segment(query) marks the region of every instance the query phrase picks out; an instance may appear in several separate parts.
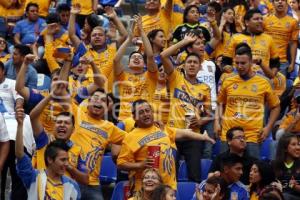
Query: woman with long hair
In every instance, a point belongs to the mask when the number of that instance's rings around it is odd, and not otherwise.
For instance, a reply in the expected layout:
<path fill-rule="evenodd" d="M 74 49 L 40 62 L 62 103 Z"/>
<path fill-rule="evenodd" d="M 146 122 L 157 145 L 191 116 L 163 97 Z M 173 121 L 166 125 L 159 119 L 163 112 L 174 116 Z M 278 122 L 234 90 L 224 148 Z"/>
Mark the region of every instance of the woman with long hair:
<path fill-rule="evenodd" d="M 224 200 L 229 199 L 229 189 L 227 188 L 227 184 L 225 180 L 220 177 L 214 176 L 212 176 L 206 180 L 205 184 L 203 187 L 203 191 L 200 190 L 199 187 L 196 187 L 196 200 Z"/>
<path fill-rule="evenodd" d="M 257 160 L 259 161 L 254 162 L 250 170 L 249 178 L 250 186 L 250 200 L 258 200 L 258 197 L 260 193 L 265 187 L 273 182 L 275 182 L 275 174 L 272 167 L 269 163 L 263 161 Z"/>
<path fill-rule="evenodd" d="M 278 143 L 275 161 L 273 163 L 273 167 L 275 171 L 276 178 L 280 181 L 283 186 L 283 192 L 284 196 L 288 199 L 299 199 L 300 191 L 300 146 L 298 137 L 294 134 L 290 133 L 285 133 L 280 139 Z"/>
<path fill-rule="evenodd" d="M 299 21 L 300 17 L 300 1 L 298 0 L 289 0 L 288 2 L 290 7 L 292 8 L 292 13 L 294 18 Z"/>
<path fill-rule="evenodd" d="M 10 59 L 10 55 L 8 51 L 8 45 L 4 37 L 2 36 L 0 36 L 0 61 L 4 63 L 5 63 Z"/>
<path fill-rule="evenodd" d="M 166 185 L 161 185 L 157 187 L 156 187 L 154 191 L 153 191 L 151 196 L 151 200 L 176 200 L 176 193 L 170 186 Z"/>
<path fill-rule="evenodd" d="M 152 168 L 148 168 L 143 171 L 142 178 L 142 187 L 141 191 L 136 193 L 134 196 L 134 197 L 127 199 L 130 200 L 150 200 L 153 192 L 156 188 L 157 187 L 162 184 L 162 179 L 159 173 L 156 169 Z"/>
<path fill-rule="evenodd" d="M 156 64 L 159 65 L 161 64 L 160 54 L 166 46 L 166 42 L 167 42 L 165 35 L 162 29 L 155 29 L 151 31 L 147 34 L 148 39 L 149 39 L 153 52 Z"/>

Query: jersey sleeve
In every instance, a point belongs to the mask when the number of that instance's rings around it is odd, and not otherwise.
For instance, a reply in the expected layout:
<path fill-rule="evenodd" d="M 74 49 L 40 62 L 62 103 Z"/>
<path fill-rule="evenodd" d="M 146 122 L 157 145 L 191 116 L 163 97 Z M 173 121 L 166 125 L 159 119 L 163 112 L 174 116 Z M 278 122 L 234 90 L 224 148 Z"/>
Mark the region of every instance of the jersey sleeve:
<path fill-rule="evenodd" d="M 292 32 L 290 40 L 297 41 L 298 41 L 299 33 L 299 26 L 297 21 L 295 20 L 293 20 L 292 28 Z"/>
<path fill-rule="evenodd" d="M 118 165 L 130 162 L 130 163 L 134 163 L 135 162 L 134 155 L 134 154 L 129 146 L 129 144 L 125 141 L 124 141 L 121 148 L 120 153 L 117 159 L 117 163 Z"/>
<path fill-rule="evenodd" d="M 272 108 L 278 106 L 280 103 L 279 97 L 276 95 L 270 83 L 268 82 L 267 83 L 266 88 L 265 92 L 266 90 L 266 99 L 270 108 Z"/>
<path fill-rule="evenodd" d="M 42 131 L 39 135 L 39 136 L 35 138 L 35 141 L 37 150 L 41 149 L 47 145 L 48 145 L 49 141 L 49 138 L 45 131 Z"/>
<path fill-rule="evenodd" d="M 57 69 L 59 68 L 59 64 L 58 64 L 53 56 L 54 50 L 53 42 L 47 42 L 45 45 L 45 52 L 44 56 L 49 68 L 50 72 L 52 72 Z"/>
<path fill-rule="evenodd" d="M 114 144 L 121 144 L 121 143 L 123 140 L 126 134 L 126 132 L 113 125 L 113 129 L 112 133 L 110 137 L 110 141 Z"/>
<path fill-rule="evenodd" d="M 170 139 L 171 143 L 175 143 L 176 139 L 176 133 L 177 129 L 175 128 L 170 127 L 166 127 L 165 130 L 168 134 Z"/>
<path fill-rule="evenodd" d="M 25 187 L 28 189 L 32 183 L 36 181 L 36 177 L 38 173 L 37 171 L 33 169 L 30 159 L 25 153 L 24 156 L 20 159 L 17 160 L 16 168 L 18 176 L 20 177 Z"/>

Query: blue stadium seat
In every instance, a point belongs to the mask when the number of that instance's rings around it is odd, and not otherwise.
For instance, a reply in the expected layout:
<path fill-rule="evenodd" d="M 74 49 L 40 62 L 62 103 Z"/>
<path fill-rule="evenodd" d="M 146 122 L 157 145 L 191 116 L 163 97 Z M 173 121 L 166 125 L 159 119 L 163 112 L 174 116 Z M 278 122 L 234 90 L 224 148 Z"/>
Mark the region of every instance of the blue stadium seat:
<path fill-rule="evenodd" d="M 128 181 L 122 181 L 120 182 L 119 182 L 115 185 L 111 199 L 112 200 L 123 200 L 124 198 L 124 187 L 125 183 L 128 183 Z"/>
<path fill-rule="evenodd" d="M 201 159 L 201 181 L 207 179 L 208 174 L 212 163 L 212 160 L 208 159 Z"/>
<path fill-rule="evenodd" d="M 177 178 L 178 182 L 187 182 L 188 180 L 188 175 L 186 163 L 184 160 L 181 160 L 179 164 L 178 174 Z M 201 159 L 201 181 L 206 179 L 208 175 L 209 171 L 212 161 L 213 160 L 207 159 Z"/>
<path fill-rule="evenodd" d="M 271 138 L 267 138 L 262 144 L 260 148 L 260 158 L 263 160 L 270 161 L 271 159 L 271 144 L 273 141 L 273 139 Z"/>
<path fill-rule="evenodd" d="M 219 156 L 221 146 L 221 142 L 220 139 L 217 139 L 215 144 L 213 145 L 212 152 L 212 157 L 215 158 L 218 154 Z"/>
<path fill-rule="evenodd" d="M 40 90 L 46 90 L 50 91 L 51 83 L 51 78 L 48 76 L 40 73 L 38 74 L 37 89 Z"/>
<path fill-rule="evenodd" d="M 101 165 L 100 177 L 100 182 L 103 183 L 108 183 L 115 182 L 117 178 L 117 169 L 115 163 L 113 161 L 111 156 L 110 155 L 106 155 L 102 157 L 104 158 L 103 159 Z"/>
<path fill-rule="evenodd" d="M 196 185 L 196 183 L 192 182 L 178 182 L 177 187 L 176 199 L 179 200 L 191 200 L 195 191 Z"/>

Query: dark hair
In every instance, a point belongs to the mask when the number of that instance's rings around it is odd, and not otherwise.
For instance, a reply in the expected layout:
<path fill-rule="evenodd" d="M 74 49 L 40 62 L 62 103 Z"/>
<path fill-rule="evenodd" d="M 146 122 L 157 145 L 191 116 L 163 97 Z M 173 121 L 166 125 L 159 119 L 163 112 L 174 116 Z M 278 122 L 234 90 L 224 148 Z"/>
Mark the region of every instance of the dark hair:
<path fill-rule="evenodd" d="M 164 35 L 164 31 L 161 29 L 153 29 L 155 30 L 151 30 L 147 35 L 148 38 L 152 46 L 153 46 L 153 41 L 159 32 L 163 32 Z"/>
<path fill-rule="evenodd" d="M 297 138 L 298 140 L 297 135 L 296 135 L 292 133 L 285 133 L 279 140 L 278 145 L 276 151 L 276 156 L 274 162 L 274 169 L 277 177 L 281 175 L 281 174 L 285 168 L 284 163 L 286 160 L 287 156 L 287 152 L 288 146 L 293 138 Z"/>
<path fill-rule="evenodd" d="M 285 200 L 285 199 L 281 191 L 277 187 L 270 185 L 269 185 L 265 187 L 261 192 L 259 196 L 259 200 Z M 280 197 L 281 198 L 277 198 L 279 197 L 272 192 L 276 192 Z"/>
<path fill-rule="evenodd" d="M 144 59 L 145 62 L 145 56 L 139 51 L 134 51 L 130 53 L 129 56 L 129 61 L 131 59 L 132 55 L 136 53 L 141 55 Z"/>
<path fill-rule="evenodd" d="M 217 13 L 221 11 L 222 8 L 220 4 L 215 1 L 211 2 L 210 2 L 206 5 L 209 7 L 215 8 L 214 9 Z"/>
<path fill-rule="evenodd" d="M 244 21 L 249 21 L 254 15 L 255 14 L 261 14 L 260 10 L 258 9 L 251 9 L 247 11 L 244 17 Z"/>
<path fill-rule="evenodd" d="M 236 126 L 237 127 L 233 127 L 228 130 L 226 134 L 226 140 L 228 141 L 232 140 L 234 135 L 234 131 L 243 131 L 244 133 L 244 129 L 242 127 Z"/>
<path fill-rule="evenodd" d="M 242 42 L 238 44 L 237 45 L 235 48 L 235 55 L 247 55 L 251 60 L 252 58 L 252 51 L 250 47 L 247 43 Z"/>
<path fill-rule="evenodd" d="M 97 92 L 98 92 L 102 93 L 106 95 L 106 100 L 107 106 L 109 104 L 108 95 L 104 89 L 102 88 L 98 88 L 89 95 L 92 96 Z"/>
<path fill-rule="evenodd" d="M 173 190 L 172 189 L 169 185 L 166 185 L 162 184 L 158 186 L 152 191 L 151 196 L 151 198 L 149 199 L 154 200 L 164 200 L 166 199 L 166 195 L 169 190 Z"/>
<path fill-rule="evenodd" d="M 247 2 L 248 1 L 242 0 L 229 0 L 231 1 L 227 1 L 227 3 L 223 4 L 224 8 L 226 6 L 233 8 L 236 6 L 238 6 L 243 5 L 246 11 L 247 9 L 248 11 L 249 6 Z"/>
<path fill-rule="evenodd" d="M 230 199 L 227 197 L 231 196 L 229 195 L 230 191 L 228 189 L 228 185 L 226 181 L 223 178 L 219 177 L 213 176 L 211 177 L 206 180 L 206 184 L 210 184 L 215 186 L 220 185 L 220 196 L 224 195 L 223 196 L 222 200 L 223 199 Z"/>
<path fill-rule="evenodd" d="M 59 13 L 63 12 L 64 11 L 70 11 L 71 9 L 69 5 L 65 3 L 61 3 L 63 4 L 59 4 L 56 9 L 56 12 Z"/>
<path fill-rule="evenodd" d="M 53 71 L 51 74 L 51 78 L 52 80 L 54 76 L 59 76 L 61 69 L 62 68 L 58 68 L 54 70 Z"/>
<path fill-rule="evenodd" d="M 258 183 L 251 184 L 250 190 L 250 194 L 256 190 L 257 188 L 262 189 L 266 186 L 270 184 L 275 181 L 276 181 L 275 176 L 272 166 L 268 163 L 264 161 L 258 160 L 254 162 L 252 166 L 255 165 L 257 166 L 258 170 L 259 173 L 261 177 L 261 181 Z"/>
<path fill-rule="evenodd" d="M 37 3 L 33 3 L 31 2 L 27 4 L 25 11 L 28 12 L 30 8 L 31 7 L 35 7 L 39 9 L 39 7 Z"/>
<path fill-rule="evenodd" d="M 183 14 L 183 23 L 188 23 L 187 18 L 188 13 L 192 8 L 196 8 L 199 13 L 200 13 L 199 10 L 199 8 L 195 5 L 190 5 L 186 7 Z"/>
<path fill-rule="evenodd" d="M 62 150 L 67 152 L 69 149 L 69 147 L 64 140 L 58 139 L 56 139 L 48 144 L 44 153 L 44 160 L 47 167 L 48 167 L 49 164 L 47 159 L 50 158 L 51 160 L 55 160 L 56 156 L 57 158 L 58 151 Z"/>
<path fill-rule="evenodd" d="M 235 22 L 234 22 L 229 25 L 230 35 L 237 33 Z M 230 9 L 231 10 L 234 12 L 235 12 L 233 8 L 229 7 L 224 7 L 221 11 L 220 17 L 222 17 L 222 15 Z M 223 31 L 222 30 L 222 35 L 223 35 Z M 222 41 L 223 39 L 223 38 L 222 36 Z"/>
<path fill-rule="evenodd" d="M 46 18 L 46 23 L 49 24 L 56 23 L 60 23 L 61 21 L 59 15 L 56 13 L 49 13 Z"/>
<path fill-rule="evenodd" d="M 149 105 L 151 109 L 152 109 L 152 108 L 148 101 L 143 99 L 139 99 L 135 101 L 132 103 L 132 114 L 134 118 L 136 115 L 136 108 L 137 106 L 145 103 Z"/>
<path fill-rule="evenodd" d="M 238 163 L 239 163 L 243 164 L 243 160 L 242 157 L 239 156 L 235 154 L 230 153 L 230 154 L 227 155 L 222 158 L 221 163 L 221 171 L 224 172 L 224 168 L 225 166 L 230 167 L 231 167 L 237 164 Z"/>
<path fill-rule="evenodd" d="M 55 117 L 62 116 L 70 117 L 72 122 L 74 128 L 75 123 L 75 119 L 73 114 L 69 112 L 61 112 Z"/>
<path fill-rule="evenodd" d="M 93 29 L 94 28 L 98 26 L 102 26 L 103 23 L 102 22 L 98 16 L 99 15 L 97 15 L 93 13 L 93 14 L 87 16 L 86 18 L 87 22 L 91 28 L 92 31 Z"/>
<path fill-rule="evenodd" d="M 0 68 L 1 70 L 5 70 L 4 64 L 1 60 L 0 62 Z"/>
<path fill-rule="evenodd" d="M 198 58 L 200 62 L 200 58 L 198 54 L 194 53 L 188 53 L 185 59 L 185 63 L 186 61 L 189 57 L 194 56 Z"/>
<path fill-rule="evenodd" d="M 14 49 L 17 49 L 22 56 L 26 56 L 28 54 L 32 53 L 31 49 L 27 45 L 17 44 L 14 46 Z"/>

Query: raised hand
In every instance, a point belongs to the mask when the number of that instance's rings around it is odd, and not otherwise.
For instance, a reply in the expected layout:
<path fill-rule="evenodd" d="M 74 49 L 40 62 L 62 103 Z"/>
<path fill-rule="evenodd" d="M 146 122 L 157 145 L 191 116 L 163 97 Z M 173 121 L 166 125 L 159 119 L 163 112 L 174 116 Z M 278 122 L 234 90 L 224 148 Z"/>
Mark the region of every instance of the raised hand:
<path fill-rule="evenodd" d="M 208 22 L 214 22 L 216 19 L 216 15 L 215 10 L 211 9 L 208 9 L 207 12 L 207 17 L 206 17 Z"/>
<path fill-rule="evenodd" d="M 189 41 L 187 42 L 192 43 L 196 41 L 197 39 L 197 37 L 194 33 L 190 32 L 188 33 L 184 36 L 184 40 Z"/>
<path fill-rule="evenodd" d="M 70 10 L 71 14 L 79 14 L 81 10 L 81 5 L 79 4 L 73 4 L 71 7 L 71 12 Z"/>
<path fill-rule="evenodd" d="M 107 6 L 104 8 L 104 10 L 108 18 L 113 19 L 117 17 L 117 15 L 113 7 Z"/>
<path fill-rule="evenodd" d="M 141 32 L 143 31 L 142 19 L 140 15 L 134 15 L 134 17 L 133 17 L 137 27 L 140 33 Z"/>
<path fill-rule="evenodd" d="M 27 54 L 24 58 L 24 63 L 28 65 L 29 64 L 35 61 L 37 58 L 34 54 Z"/>
<path fill-rule="evenodd" d="M 23 108 L 19 107 L 20 108 L 16 108 L 15 117 L 16 119 L 18 124 L 23 124 L 24 118 L 25 117 L 24 110 Z"/>

